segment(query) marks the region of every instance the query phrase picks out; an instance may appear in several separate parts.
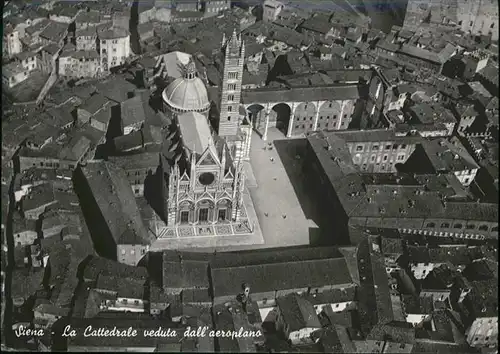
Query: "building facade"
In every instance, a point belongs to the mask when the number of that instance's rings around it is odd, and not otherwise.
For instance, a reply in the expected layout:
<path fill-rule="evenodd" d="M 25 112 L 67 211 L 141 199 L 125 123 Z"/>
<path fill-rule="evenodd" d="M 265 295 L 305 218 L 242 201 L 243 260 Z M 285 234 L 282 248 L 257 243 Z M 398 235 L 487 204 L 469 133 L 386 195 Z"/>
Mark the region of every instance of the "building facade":
<path fill-rule="evenodd" d="M 274 22 L 278 17 L 279 13 L 283 10 L 284 6 L 284 4 L 278 1 L 274 0 L 265 0 L 263 6 L 263 21 L 266 22 Z"/>
<path fill-rule="evenodd" d="M 108 72 L 111 68 L 119 66 L 125 63 L 126 59 L 130 56 L 130 35 L 128 31 L 121 28 L 112 28 L 112 29 L 100 32 L 98 35 L 99 41 L 99 47 L 98 49 L 100 56 L 101 67 L 103 72 Z"/>
<path fill-rule="evenodd" d="M 208 115 L 210 104 L 204 83 L 197 75 L 195 63 L 192 58 L 183 69 L 183 77 L 177 78 L 163 91 L 164 111 L 173 120 L 160 159 L 160 168 L 162 179 L 161 191 L 163 200 L 163 218 L 166 222 L 164 226 L 158 227 L 158 238 L 232 235 L 253 233 L 253 225 L 247 215 L 244 200 L 245 176 L 241 159 L 237 158 L 235 151 L 231 149 L 231 142 L 235 140 L 228 129 L 226 136 L 216 135 L 209 124 Z M 229 116 L 238 127 L 238 117 L 230 110 Z M 234 107 L 238 112 L 239 105 L 234 101 Z"/>

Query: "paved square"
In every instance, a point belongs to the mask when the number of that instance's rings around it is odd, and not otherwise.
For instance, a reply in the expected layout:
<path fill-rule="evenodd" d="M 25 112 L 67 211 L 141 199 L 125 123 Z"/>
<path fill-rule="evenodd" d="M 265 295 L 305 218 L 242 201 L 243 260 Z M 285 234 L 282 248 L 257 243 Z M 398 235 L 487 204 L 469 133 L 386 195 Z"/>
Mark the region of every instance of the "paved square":
<path fill-rule="evenodd" d="M 260 247 L 279 247 L 310 244 L 310 229 L 318 227 L 312 220 L 308 220 L 304 212 L 285 168 L 284 163 L 288 164 L 288 172 L 300 173 L 301 167 L 301 160 L 294 161 L 295 155 L 293 151 L 285 151 L 287 162 L 282 160 L 273 141 L 285 139 L 282 132 L 272 127 L 268 132 L 268 141 L 263 141 L 255 132 L 252 138 L 251 157 L 251 163 L 256 181 L 257 187 L 249 187 L 266 244 Z M 272 150 L 267 149 L 271 141 Z M 285 154 L 281 150 L 281 155 Z"/>

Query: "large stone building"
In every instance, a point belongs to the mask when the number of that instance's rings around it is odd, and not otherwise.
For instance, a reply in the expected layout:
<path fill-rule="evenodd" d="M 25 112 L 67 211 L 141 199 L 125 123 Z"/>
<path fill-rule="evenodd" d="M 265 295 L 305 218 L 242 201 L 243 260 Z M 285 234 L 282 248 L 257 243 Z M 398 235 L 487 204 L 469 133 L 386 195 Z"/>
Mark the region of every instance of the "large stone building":
<path fill-rule="evenodd" d="M 415 146 L 428 141 L 422 138 L 409 136 L 397 137 L 392 131 L 378 130 L 371 131 L 323 132 L 309 134 L 305 171 L 310 174 L 309 181 L 318 194 L 316 200 L 323 209 L 329 211 L 320 225 L 333 231 L 338 237 L 349 232 L 349 228 L 354 226 L 366 228 L 371 227 L 397 228 L 401 233 L 416 233 L 433 236 L 473 239 L 498 238 L 498 208 L 494 204 L 471 202 L 459 196 L 467 197 L 459 175 L 455 175 L 454 170 L 444 169 L 444 173 L 417 173 L 409 170 L 403 174 L 398 167 L 394 173 L 396 164 L 403 164 L 409 168 L 405 163 Z"/>
<path fill-rule="evenodd" d="M 463 32 L 475 35 L 487 35 L 491 36 L 493 40 L 498 40 L 498 2 L 489 0 L 468 1 L 466 0 L 432 0 L 428 2 L 423 2 L 415 0 L 408 1 L 404 23 L 404 27 L 410 29 L 415 29 L 424 22 L 428 22 L 432 24 L 453 25 L 461 29 Z"/>
<path fill-rule="evenodd" d="M 92 221 L 88 223 L 94 242 L 94 246 L 101 255 L 119 262 L 135 266 L 148 251 L 151 243 L 154 239 L 154 235 L 146 228 L 142 219 L 132 190 L 124 170 L 114 164 L 104 161 L 95 161 L 83 166 L 79 166 L 75 174 L 75 184 L 79 186 L 79 201 L 86 211 L 86 219 Z"/>
<path fill-rule="evenodd" d="M 211 105 L 204 82 L 197 75 L 196 66 L 191 57 L 183 69 L 183 76 L 179 77 L 169 84 L 162 94 L 165 114 L 172 122 L 161 156 L 160 170 L 163 177 L 161 189 L 163 204 L 163 218 L 167 224 L 158 226 L 158 237 L 167 239 L 178 238 L 199 240 L 208 238 L 199 236 L 216 236 L 249 235 L 253 234 L 255 220 L 251 220 L 247 213 L 248 208 L 254 209 L 250 199 L 245 199 L 245 173 L 243 169 L 243 153 L 249 140 L 247 135 L 241 133 L 241 125 L 244 117 L 240 116 L 239 92 L 241 85 L 241 64 L 244 54 L 243 42 L 235 33 L 225 44 L 226 59 L 224 82 L 226 88 L 222 88 L 222 98 L 220 104 L 220 119 L 217 130 L 210 126 L 208 115 Z"/>
<path fill-rule="evenodd" d="M 99 42 L 99 46 L 98 50 L 101 58 L 101 70 L 104 72 L 108 72 L 111 68 L 119 66 L 125 63 L 126 59 L 130 56 L 131 52 L 130 45 L 130 34 L 127 30 L 117 27 L 110 28 L 112 29 L 102 31 L 98 33 Z"/>
<path fill-rule="evenodd" d="M 301 136 L 313 131 L 334 130 L 345 130 L 350 128 L 351 123 L 362 129 L 381 125 L 381 118 L 391 98 L 390 86 L 380 72 L 373 70 L 357 70 L 358 77 L 352 81 L 319 86 L 313 86 L 305 84 L 293 85 L 286 87 L 269 87 L 254 89 L 247 89 L 242 92 L 242 100 L 249 120 L 256 131 L 266 140 L 269 128 L 275 128 L 281 130 L 286 137 Z M 353 72 L 341 71 L 341 75 L 353 76 Z"/>

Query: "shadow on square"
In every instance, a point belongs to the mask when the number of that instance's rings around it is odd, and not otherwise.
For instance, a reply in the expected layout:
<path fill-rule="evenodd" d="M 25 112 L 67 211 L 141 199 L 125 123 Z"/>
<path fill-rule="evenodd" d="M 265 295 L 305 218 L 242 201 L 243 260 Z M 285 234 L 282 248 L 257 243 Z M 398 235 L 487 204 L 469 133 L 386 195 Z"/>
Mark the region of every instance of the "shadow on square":
<path fill-rule="evenodd" d="M 308 180 L 303 168 L 305 152 L 307 142 L 306 139 L 294 139 L 292 140 L 275 140 L 274 144 L 282 162 L 306 218 L 313 221 L 318 227 L 309 228 L 309 244 L 312 246 L 321 246 L 332 245 L 334 239 L 329 231 L 330 227 L 323 222 L 330 216 L 320 206 L 316 201 L 315 192 L 308 183 Z"/>

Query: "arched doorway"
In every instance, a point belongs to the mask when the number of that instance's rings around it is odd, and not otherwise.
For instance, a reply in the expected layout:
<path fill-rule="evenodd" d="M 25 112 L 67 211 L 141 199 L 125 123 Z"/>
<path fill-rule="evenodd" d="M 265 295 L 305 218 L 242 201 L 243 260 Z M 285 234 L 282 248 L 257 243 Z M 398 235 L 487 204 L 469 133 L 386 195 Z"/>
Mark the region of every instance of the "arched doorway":
<path fill-rule="evenodd" d="M 194 204 L 190 201 L 185 200 L 179 203 L 177 221 L 177 223 L 181 225 L 185 225 L 191 223 L 195 221 Z"/>
<path fill-rule="evenodd" d="M 217 202 L 216 213 L 216 218 L 217 222 L 222 223 L 226 222 L 230 220 L 231 220 L 231 201 L 228 199 L 222 199 Z"/>
<path fill-rule="evenodd" d="M 287 133 L 291 115 L 291 110 L 289 105 L 285 103 L 280 103 L 273 106 L 271 113 L 269 117 L 269 126 L 272 127 L 274 126 L 280 130 L 286 136 Z"/>
<path fill-rule="evenodd" d="M 300 103 L 296 108 L 294 114 L 294 120 L 291 135 L 298 135 L 307 133 L 309 131 L 313 131 L 314 127 L 317 109 L 315 103 Z"/>
<path fill-rule="evenodd" d="M 198 223 L 201 224 L 211 223 L 214 219 L 214 204 L 211 200 L 205 199 L 198 201 L 197 205 L 196 206 L 196 218 Z"/>
<path fill-rule="evenodd" d="M 248 113 L 248 119 L 251 121 L 253 126 L 255 130 L 261 133 L 263 133 L 263 132 L 265 128 L 265 107 L 259 104 L 253 104 L 249 106 L 246 109 Z"/>

